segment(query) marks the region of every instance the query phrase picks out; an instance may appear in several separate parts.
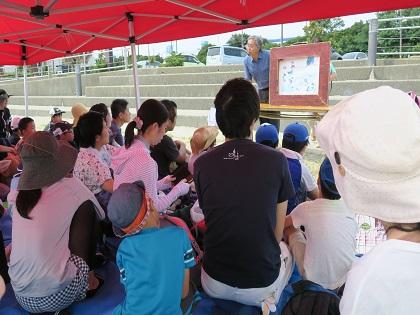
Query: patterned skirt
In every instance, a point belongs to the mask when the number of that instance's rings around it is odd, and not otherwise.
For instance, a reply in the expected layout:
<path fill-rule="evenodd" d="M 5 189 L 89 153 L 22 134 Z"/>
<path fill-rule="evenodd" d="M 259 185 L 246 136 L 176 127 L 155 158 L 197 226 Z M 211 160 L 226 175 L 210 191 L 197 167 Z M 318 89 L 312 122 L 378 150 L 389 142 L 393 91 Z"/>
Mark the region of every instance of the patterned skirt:
<path fill-rule="evenodd" d="M 69 259 L 78 268 L 77 274 L 70 284 L 68 284 L 66 288 L 52 295 L 45 297 L 23 297 L 16 295 L 16 298 L 19 304 L 26 310 L 31 313 L 52 312 L 59 311 L 68 307 L 74 302 L 82 300 L 85 298 L 88 287 L 88 278 L 89 268 L 86 262 L 81 258 L 75 255 L 71 255 Z"/>

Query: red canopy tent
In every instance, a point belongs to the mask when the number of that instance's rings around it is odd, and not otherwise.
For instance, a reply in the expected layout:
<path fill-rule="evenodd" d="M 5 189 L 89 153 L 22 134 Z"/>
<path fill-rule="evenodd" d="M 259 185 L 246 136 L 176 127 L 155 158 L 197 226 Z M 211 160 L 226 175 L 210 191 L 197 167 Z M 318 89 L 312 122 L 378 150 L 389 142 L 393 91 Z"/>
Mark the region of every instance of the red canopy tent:
<path fill-rule="evenodd" d="M 361 13 L 415 7 L 420 5 L 420 0 L 401 0 L 397 1 L 381 0 L 325 0 L 321 1 L 307 0 L 119 0 L 0 0 L 0 64 L 17 65 L 31 64 L 66 55 L 101 49 L 128 45 L 143 44 L 215 34 L 252 27 L 326 18 Z M 137 70 L 134 66 L 134 75 L 137 80 Z M 137 85 L 136 97 L 138 97 L 138 83 Z"/>

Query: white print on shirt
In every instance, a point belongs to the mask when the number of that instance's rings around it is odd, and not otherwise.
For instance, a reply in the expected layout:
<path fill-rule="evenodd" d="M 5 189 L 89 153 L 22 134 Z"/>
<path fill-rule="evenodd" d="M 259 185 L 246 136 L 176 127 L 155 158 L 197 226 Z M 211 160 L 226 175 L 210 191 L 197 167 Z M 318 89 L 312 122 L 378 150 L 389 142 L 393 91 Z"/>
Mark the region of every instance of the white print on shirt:
<path fill-rule="evenodd" d="M 240 155 L 239 152 L 236 151 L 236 149 L 234 149 L 233 152 L 228 154 L 228 157 L 224 157 L 224 160 L 234 160 L 236 161 L 243 157 L 244 157 L 244 155 Z"/>

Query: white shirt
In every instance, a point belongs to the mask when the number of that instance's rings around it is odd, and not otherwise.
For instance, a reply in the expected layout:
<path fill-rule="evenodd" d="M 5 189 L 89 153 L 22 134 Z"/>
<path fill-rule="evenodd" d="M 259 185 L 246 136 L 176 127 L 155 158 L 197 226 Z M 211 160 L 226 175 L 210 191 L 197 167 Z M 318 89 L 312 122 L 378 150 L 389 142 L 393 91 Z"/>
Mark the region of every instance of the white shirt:
<path fill-rule="evenodd" d="M 290 215 L 293 221 L 293 225 L 297 228 L 301 226 L 305 226 L 305 234 L 307 241 L 304 258 L 304 263 L 305 275 L 307 279 L 319 284 L 325 288 L 332 289 L 336 289 L 345 283 L 347 274 L 350 269 L 355 257 L 356 242 L 355 238 L 358 227 L 353 213 L 347 208 L 342 200 L 330 200 L 321 198 L 311 201 L 305 202 L 300 204 L 292 211 Z"/>
<path fill-rule="evenodd" d="M 349 273 L 343 296 L 340 303 L 340 315 L 362 315 L 366 314 L 389 315 L 399 315 L 420 314 L 420 300 L 419 296 L 420 288 L 420 274 L 419 270 L 420 262 L 420 244 L 418 243 L 392 239 L 379 244 L 368 253 L 354 263 Z"/>
<path fill-rule="evenodd" d="M 43 188 L 41 198 L 29 214 L 30 220 L 21 217 L 15 206 L 16 191 L 11 192 L 10 199 L 13 205 L 12 212 L 13 221 L 12 230 L 12 249 L 9 270 L 12 285 L 15 293 L 23 297 L 42 297 L 54 294 L 64 289 L 76 276 L 77 270 L 76 266 L 70 261 L 69 236 L 71 222 L 75 213 L 81 204 L 88 200 L 92 201 L 97 209 L 97 216 L 101 219 L 105 219 L 105 214 L 92 193 L 77 178 L 64 178 L 48 187 Z"/>
<path fill-rule="evenodd" d="M 312 175 L 309 169 L 305 164 L 302 155 L 297 152 L 290 150 L 286 148 L 279 148 L 280 151 L 284 154 L 286 158 L 294 159 L 298 159 L 300 161 L 302 172 L 302 178 L 304 182 L 306 189 L 307 192 L 310 192 L 316 189 L 317 189 L 317 184 L 315 179 Z"/>

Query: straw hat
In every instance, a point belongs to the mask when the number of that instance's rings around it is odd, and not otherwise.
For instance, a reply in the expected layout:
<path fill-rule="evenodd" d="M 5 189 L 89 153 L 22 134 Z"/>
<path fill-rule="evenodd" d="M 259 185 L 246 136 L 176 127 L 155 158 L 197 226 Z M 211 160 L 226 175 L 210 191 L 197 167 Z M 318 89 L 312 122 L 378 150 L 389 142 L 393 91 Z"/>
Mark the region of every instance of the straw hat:
<path fill-rule="evenodd" d="M 191 149 L 193 154 L 195 155 L 209 148 L 214 142 L 215 141 L 219 131 L 217 127 L 210 126 L 207 126 L 196 129 L 190 141 Z"/>
<path fill-rule="evenodd" d="M 55 183 L 66 176 L 74 167 L 77 157 L 77 150 L 72 147 L 68 144 L 64 142 L 58 141 L 52 135 L 47 132 L 37 132 L 26 139 L 22 146 L 20 153 L 23 164 L 23 171 L 18 184 L 17 190 L 29 190 L 38 189 L 49 186 Z"/>
<path fill-rule="evenodd" d="M 321 121 L 316 129 L 316 136 L 321 147 L 326 153 L 332 165 L 337 188 L 344 201 L 354 212 L 394 223 L 415 223 L 420 222 L 420 199 L 418 195 L 420 186 L 420 110 L 409 95 L 399 90 L 384 86 L 378 88 L 361 92 L 338 103 Z"/>
<path fill-rule="evenodd" d="M 80 117 L 84 114 L 88 112 L 88 109 L 84 104 L 80 103 L 76 103 L 72 106 L 71 111 L 73 118 L 73 127 L 77 127 L 76 126 Z"/>

